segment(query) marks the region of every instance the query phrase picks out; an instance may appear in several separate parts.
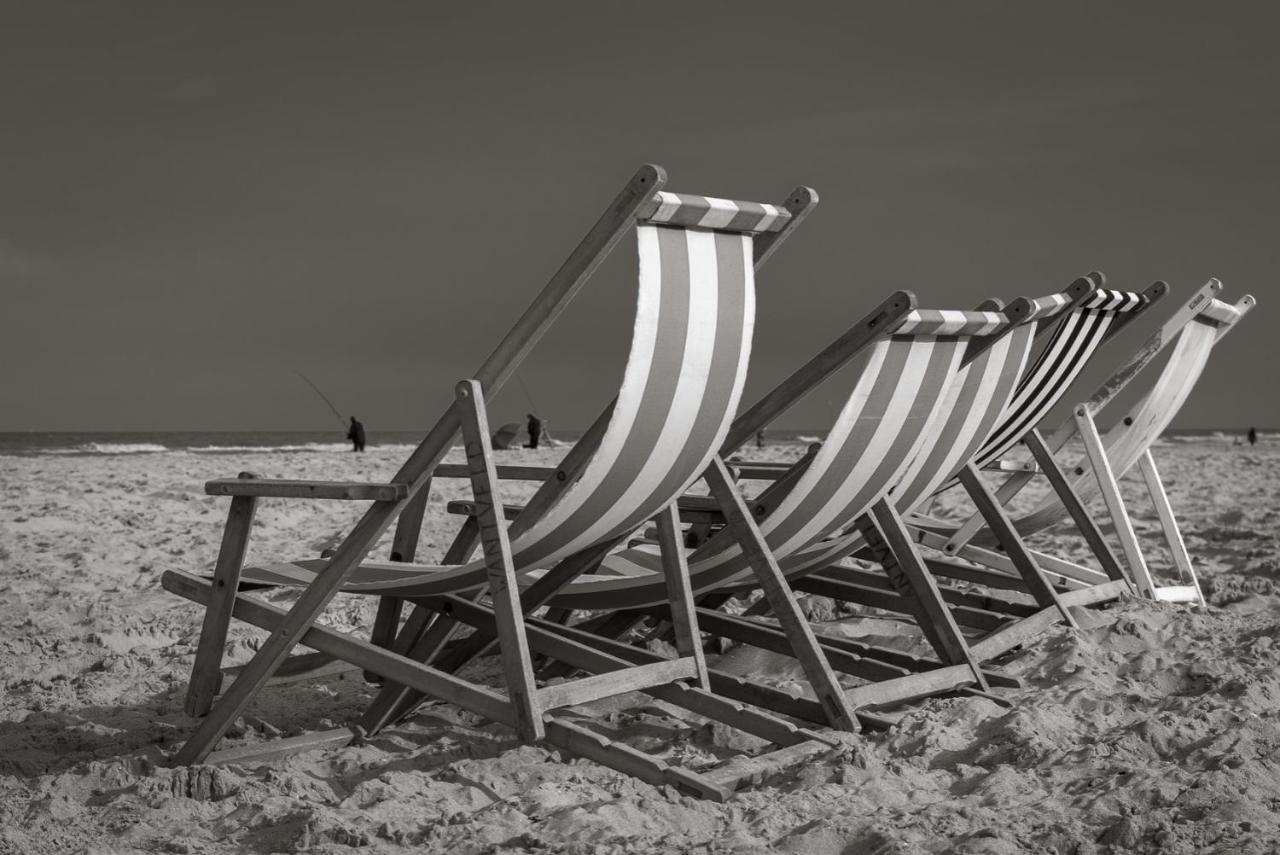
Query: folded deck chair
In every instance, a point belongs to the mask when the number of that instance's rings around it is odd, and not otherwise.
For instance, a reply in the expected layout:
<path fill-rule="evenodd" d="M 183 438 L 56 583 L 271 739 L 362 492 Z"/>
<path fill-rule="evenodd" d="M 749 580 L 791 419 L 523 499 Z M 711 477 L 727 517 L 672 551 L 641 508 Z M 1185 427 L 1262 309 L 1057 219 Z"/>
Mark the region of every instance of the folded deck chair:
<path fill-rule="evenodd" d="M 211 491 L 235 496 L 213 580 L 171 571 L 163 575 L 166 589 L 207 605 L 188 706 L 209 713 L 177 755 L 177 763 L 246 759 L 244 750 L 211 753 L 217 741 L 299 643 L 363 668 L 398 686 L 439 698 L 514 728 L 525 739 L 540 739 L 655 783 L 670 783 L 701 795 L 720 799 L 769 762 L 798 762 L 837 744 L 831 739 L 710 693 L 692 608 L 675 608 L 684 620 L 679 659 L 637 663 L 524 622 L 520 584 L 532 571 L 550 568 L 536 583 L 565 584 L 619 538 L 650 520 L 672 527 L 671 505 L 707 467 L 729 428 L 744 381 L 754 317 L 754 270 L 817 199 L 804 187 L 783 207 L 667 193 L 661 169 L 644 167 L 473 379 L 458 384 L 454 403 L 389 484 L 362 485 L 246 479 L 211 483 Z M 507 530 L 489 440 L 484 395 L 501 384 L 611 246 L 633 228 L 639 248 L 639 290 L 634 337 L 620 390 L 577 454 L 581 464 L 573 478 L 550 481 L 535 499 L 540 509 Z M 339 590 L 425 603 L 430 596 L 455 598 L 459 607 L 487 608 L 502 658 L 507 694 L 467 682 L 408 655 L 317 626 L 315 619 Z M 562 708 L 639 689 L 783 746 L 769 756 L 707 772 L 677 768 L 579 725 Z M 484 558 L 452 566 L 364 560 L 380 533 L 426 484 L 460 428 L 464 439 Z M 241 568 L 254 502 L 261 495 L 373 499 L 372 507 L 330 559 Z M 232 616 L 272 632 L 218 703 L 208 706 L 220 682 L 222 648 Z M 530 647 L 566 659 L 595 676 L 539 688 L 532 674 Z M 305 588 L 294 609 L 285 612 L 237 591 L 242 582 Z M 680 554 L 669 552 L 663 569 L 671 602 L 692 604 Z M 341 743 L 361 735 L 351 728 L 302 738 L 278 751 Z"/>
<path fill-rule="evenodd" d="M 1052 491 L 1033 511 L 1013 518 L 1013 525 L 1024 535 L 1044 530 L 1073 516 L 1080 505 L 1101 495 L 1133 581 L 1144 595 L 1163 600 L 1203 602 L 1194 570 L 1150 450 L 1189 396 L 1215 345 L 1257 302 L 1247 294 L 1233 306 L 1216 298 L 1222 283 L 1212 279 L 1186 302 L 1088 399 L 1074 408 L 1073 416 L 1046 437 L 1033 430 L 1026 440 L 1040 468 L 1013 474 L 995 493 L 996 500 L 1005 505 L 1040 473 L 1049 478 Z M 1117 480 L 1137 464 L 1155 508 L 1181 584 L 1161 587 L 1154 582 L 1121 496 Z M 977 518 L 956 528 L 925 519 L 923 543 L 1006 572 L 1008 563 L 990 549 L 993 540 Z M 1116 420 L 1104 437 L 1097 428 L 1097 417 L 1164 349 L 1172 347 L 1171 355 L 1145 396 Z M 1085 455 L 1068 482 L 1054 458 L 1077 433 L 1084 445 Z M 1045 563 L 1075 587 L 1101 581 L 1073 563 L 1050 558 Z M 1000 584 L 1002 580 L 984 576 L 988 582 Z M 946 565 L 939 565 L 938 572 L 948 572 Z"/>

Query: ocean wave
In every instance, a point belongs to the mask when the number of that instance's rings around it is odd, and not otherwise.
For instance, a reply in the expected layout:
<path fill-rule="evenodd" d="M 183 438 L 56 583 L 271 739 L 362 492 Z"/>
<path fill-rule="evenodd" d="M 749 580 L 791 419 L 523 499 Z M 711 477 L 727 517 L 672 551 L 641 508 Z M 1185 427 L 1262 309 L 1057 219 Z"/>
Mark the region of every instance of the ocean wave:
<path fill-rule="evenodd" d="M 154 443 L 104 443 L 92 442 L 69 448 L 54 448 L 45 450 L 41 453 L 70 455 L 71 454 L 127 454 L 160 453 L 171 451 L 167 446 Z"/>
<path fill-rule="evenodd" d="M 252 453 L 302 452 L 321 453 L 351 452 L 350 443 L 302 443 L 266 446 L 256 445 L 218 445 L 191 447 L 182 450 L 192 453 L 207 454 Z M 387 451 L 408 451 L 415 447 L 410 444 L 380 444 L 368 446 L 370 450 Z"/>

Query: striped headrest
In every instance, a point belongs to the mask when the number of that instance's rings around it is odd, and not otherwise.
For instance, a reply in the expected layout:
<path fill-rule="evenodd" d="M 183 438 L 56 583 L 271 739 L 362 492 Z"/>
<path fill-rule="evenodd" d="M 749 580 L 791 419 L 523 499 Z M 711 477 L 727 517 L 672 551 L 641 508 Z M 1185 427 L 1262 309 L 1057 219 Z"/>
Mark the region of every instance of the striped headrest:
<path fill-rule="evenodd" d="M 1065 291 L 1037 298 L 1027 298 L 1031 306 L 1031 310 L 1026 319 L 1028 321 L 1038 320 L 1056 314 L 1072 300 L 1071 295 Z"/>
<path fill-rule="evenodd" d="M 1008 323 L 1006 316 L 1001 312 L 917 309 L 907 314 L 901 325 L 894 330 L 894 334 L 937 335 L 987 335 L 1003 329 Z"/>
<path fill-rule="evenodd" d="M 735 201 L 717 198 L 660 191 L 651 203 L 638 214 L 638 221 L 728 232 L 753 234 L 779 231 L 793 215 L 785 208 L 765 203 Z"/>
<path fill-rule="evenodd" d="M 1132 311 L 1148 301 L 1143 295 L 1135 292 L 1121 291 L 1106 289 L 1099 289 L 1080 303 L 1081 308 L 1087 309 L 1120 312 Z"/>
<path fill-rule="evenodd" d="M 1238 308 L 1218 299 L 1212 299 L 1199 311 L 1198 315 L 1220 323 L 1230 324 L 1235 322 L 1243 316 L 1243 312 Z"/>

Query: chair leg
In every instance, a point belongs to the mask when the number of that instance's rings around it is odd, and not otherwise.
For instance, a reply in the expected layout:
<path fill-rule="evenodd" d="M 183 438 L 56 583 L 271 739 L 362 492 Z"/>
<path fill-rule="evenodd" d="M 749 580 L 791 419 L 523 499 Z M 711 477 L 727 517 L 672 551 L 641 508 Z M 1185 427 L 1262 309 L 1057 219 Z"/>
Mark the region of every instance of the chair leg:
<path fill-rule="evenodd" d="M 1076 621 L 1059 599 L 1057 594 L 1021 538 L 1004 508 L 999 504 L 971 461 L 959 473 L 960 482 L 974 503 L 1019 573 L 1031 594 L 1042 608 L 1055 608 L 1068 626 L 1077 627 Z"/>
<path fill-rule="evenodd" d="M 498 482 L 490 441 L 482 389 L 476 380 L 461 381 L 456 388 L 456 398 L 477 511 L 481 542 L 488 574 L 490 598 L 493 604 L 506 684 L 516 715 L 516 730 L 525 740 L 536 741 L 545 737 L 545 727 L 538 704 L 537 690 L 520 604 L 519 589 L 506 528 L 502 503 L 494 488 Z"/>
<path fill-rule="evenodd" d="M 221 668 L 223 654 L 256 506 L 256 498 L 251 496 L 236 496 L 232 500 L 214 573 L 212 598 L 206 609 L 185 703 L 185 710 L 189 716 L 204 716 L 210 711 L 213 699 L 221 689 L 223 675 Z"/>
<path fill-rule="evenodd" d="M 1057 462 L 1039 431 L 1033 429 L 1025 438 L 1025 443 L 1048 480 L 1050 485 L 1070 515 L 1110 580 L 1132 583 L 1105 538 L 1097 524 L 1089 514 L 1078 494 Z"/>
<path fill-rule="evenodd" d="M 771 602 L 775 616 L 790 642 L 795 658 L 800 662 L 807 677 L 832 726 L 851 731 L 858 731 L 859 725 L 834 672 L 818 644 L 817 640 L 777 563 L 773 557 L 742 496 L 721 459 L 716 456 L 705 475 L 712 494 L 718 501 L 727 521 L 765 594 Z"/>
<path fill-rule="evenodd" d="M 882 498 L 873 504 L 868 514 L 859 522 L 859 527 L 898 592 L 913 606 L 918 625 L 942 660 L 951 665 L 966 664 L 970 667 L 979 686 L 985 691 L 988 686 L 977 659 L 973 656 L 950 611 L 942 599 L 936 581 L 929 572 L 911 540 L 908 531 L 888 498 Z"/>
<path fill-rule="evenodd" d="M 1140 591 L 1148 597 L 1155 598 L 1155 587 L 1121 494 L 1119 484 L 1113 471 L 1100 435 L 1090 412 L 1083 404 L 1075 410 L 1074 416 L 1090 463 L 1098 483 L 1131 574 Z"/>
<path fill-rule="evenodd" d="M 709 679 L 697 619 L 688 568 L 680 535 L 678 509 L 673 503 L 656 518 L 666 587 L 671 606 L 671 618 L 674 629 L 676 651 L 679 657 L 693 657 L 697 672 L 697 684 L 700 688 L 709 689 Z"/>
<path fill-rule="evenodd" d="M 1156 510 L 1175 566 L 1178 570 L 1182 580 L 1189 582 L 1194 589 L 1201 605 L 1205 602 L 1196 574 L 1153 457 L 1148 448 L 1139 460 L 1140 469 Z"/>

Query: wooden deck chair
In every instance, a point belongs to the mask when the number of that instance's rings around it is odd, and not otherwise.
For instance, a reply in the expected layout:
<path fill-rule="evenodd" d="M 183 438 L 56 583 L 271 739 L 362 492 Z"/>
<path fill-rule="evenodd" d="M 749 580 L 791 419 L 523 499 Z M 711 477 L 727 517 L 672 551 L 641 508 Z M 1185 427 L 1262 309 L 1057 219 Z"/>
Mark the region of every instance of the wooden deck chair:
<path fill-rule="evenodd" d="M 1150 449 L 1170 423 L 1194 387 L 1214 346 L 1257 302 L 1247 294 L 1233 306 L 1216 298 L 1222 283 L 1212 279 L 1175 312 L 1092 396 L 1074 408 L 1073 416 L 1046 437 L 1032 431 L 1027 441 L 1039 469 L 1013 474 L 995 493 L 996 500 L 1005 505 L 1041 471 L 1049 478 L 1053 491 L 1035 510 L 1013 520 L 1017 530 L 1025 534 L 1043 530 L 1070 517 L 1079 505 L 1101 495 L 1133 581 L 1143 594 L 1157 599 L 1186 602 L 1204 602 L 1192 565 Z M 1120 493 L 1118 479 L 1137 465 L 1155 508 L 1181 585 L 1159 586 L 1152 577 Z M 935 528 L 925 540 L 963 557 L 1007 571 L 999 556 L 990 551 L 991 542 L 974 519 L 948 534 Z M 1097 430 L 1097 415 L 1164 350 L 1171 347 L 1171 356 L 1145 396 L 1114 423 L 1104 436 Z M 1075 481 L 1067 481 L 1054 457 L 1078 433 L 1086 455 L 1074 472 Z M 1090 581 L 1075 564 L 1049 559 L 1065 579 L 1078 585 Z"/>
<path fill-rule="evenodd" d="M 944 458 L 967 445 L 970 456 L 985 437 L 981 418 L 950 420 L 951 409 L 961 400 L 977 399 L 979 409 L 998 411 L 1011 394 L 1032 331 L 1018 320 L 1031 309 L 1024 300 L 1004 311 L 942 312 L 914 310 L 897 294 L 885 303 L 902 307 L 885 323 L 880 309 L 823 352 L 736 421 L 724 448 L 735 448 L 755 431 L 757 420 L 778 414 L 852 355 L 861 351 L 865 364 L 826 441 L 814 455 L 760 496 L 745 503 L 720 460 L 707 472 L 714 506 L 727 525 L 687 558 L 694 594 L 759 583 L 747 569 L 752 561 L 767 560 L 778 565 L 782 580 L 774 589 L 764 586 L 765 597 L 780 625 L 777 630 L 702 606 L 696 611 L 701 630 L 790 654 L 786 625 L 799 610 L 787 579 L 830 562 L 867 538 L 880 545 L 898 597 L 907 604 L 940 658 L 932 661 L 842 640 L 818 639 L 830 667 L 867 682 L 844 692 L 855 708 L 872 706 L 970 687 L 986 688 L 989 675 L 980 670 L 905 532 L 890 490 L 902 480 L 921 448 L 935 449 L 938 435 L 946 435 Z M 579 578 L 551 600 L 557 607 L 668 615 L 659 581 L 660 558 L 652 549 L 634 548 L 606 556 L 600 575 Z M 977 383 L 963 368 L 979 366 Z"/>
<path fill-rule="evenodd" d="M 1067 383 L 1106 334 L 1116 314 L 1109 307 L 1138 307 L 1158 296 L 1163 285 L 1149 290 L 1149 295 L 1099 291 L 1100 273 L 1075 281 L 1066 291 L 1033 301 L 1023 299 L 1018 314 L 1023 323 L 998 340 L 999 344 L 969 355 L 941 409 L 947 416 L 919 445 L 914 462 L 893 489 L 893 508 L 905 513 L 959 474 L 977 477 L 970 459 L 997 446 L 992 442 L 1013 418 L 1024 417 L 1032 394 L 1038 404 L 1056 402 L 1056 383 Z M 919 612 L 915 601 L 895 591 L 891 578 L 829 563 L 862 545 L 862 530 L 841 538 L 828 538 L 814 554 L 784 555 L 781 560 L 796 589 L 910 615 Z M 1018 536 L 1007 525 L 1000 531 L 1023 581 L 1039 607 L 1055 609 L 1058 619 L 1074 623 L 1067 606 L 1117 596 L 1124 583 L 1093 591 L 1092 600 L 1077 595 L 1070 604 L 1060 597 Z M 1036 607 L 939 588 L 938 594 L 949 604 L 955 622 L 987 633 L 1006 628 L 1019 618 L 1034 613 Z M 775 417 L 782 392 L 777 390 L 739 419 L 731 435 L 734 450 L 763 423 L 755 413 Z M 1024 371 L 1035 335 L 1056 328 L 1041 357 L 1030 371 Z M 760 634 L 722 615 L 702 614 L 704 630 L 727 621 L 742 633 Z M 774 502 L 768 491 L 752 504 L 767 522 Z M 870 557 L 893 564 L 882 538 L 875 537 L 876 551 Z M 786 381 L 778 390 L 802 389 L 802 384 Z M 934 608 L 934 620 L 941 619 L 942 608 Z M 829 362 L 825 352 L 815 363 Z M 615 632 L 627 624 L 613 623 Z M 1054 325 L 1055 317 L 1062 315 L 1062 323 Z M 701 584 L 695 569 L 695 585 Z"/>
<path fill-rule="evenodd" d="M 212 752 L 217 741 L 299 643 L 351 663 L 396 684 L 449 702 L 514 728 L 525 739 L 541 739 L 654 783 L 671 783 L 706 797 L 723 798 L 764 764 L 801 761 L 837 744 L 831 739 L 710 693 L 680 551 L 666 550 L 667 594 L 683 621 L 679 659 L 639 663 L 549 632 L 523 620 L 520 583 L 531 570 L 549 567 L 566 582 L 587 564 L 582 559 L 653 518 L 664 530 L 674 525 L 671 505 L 707 467 L 729 428 L 744 381 L 754 317 L 754 270 L 817 199 L 804 187 L 783 207 L 679 195 L 662 191 L 666 176 L 656 167 L 642 168 L 474 378 L 458 384 L 454 403 L 389 484 L 364 485 L 256 480 L 216 482 L 213 490 L 234 495 L 222 551 L 212 581 L 170 570 L 163 578 L 166 589 L 206 605 L 205 623 L 193 672 L 191 696 L 204 707 L 218 689 L 222 648 L 232 616 L 271 631 L 264 644 L 176 755 L 176 763 L 244 760 L 245 751 Z M 620 391 L 599 422 L 575 478 L 549 482 L 539 511 L 507 529 L 489 439 L 484 396 L 504 380 L 612 245 L 632 227 L 637 235 L 640 265 L 636 328 Z M 426 605 L 430 596 L 450 597 L 460 609 L 482 607 L 473 592 L 486 591 L 492 631 L 499 637 L 507 694 L 467 682 L 414 658 L 319 626 L 314 621 L 338 591 L 369 593 Z M 632 691 L 644 691 L 769 740 L 781 749 L 709 772 L 677 768 L 579 725 L 561 708 Z M 364 560 L 380 533 L 426 484 L 460 428 L 466 449 L 484 559 L 453 567 Z M 241 568 L 255 498 L 300 495 L 327 498 L 369 498 L 375 503 L 330 559 Z M 535 685 L 529 647 L 569 659 L 595 676 L 544 688 Z M 239 592 L 242 580 L 259 584 L 303 586 L 299 602 L 287 613 Z M 277 752 L 338 743 L 361 737 L 359 729 L 346 728 L 277 745 Z"/>

